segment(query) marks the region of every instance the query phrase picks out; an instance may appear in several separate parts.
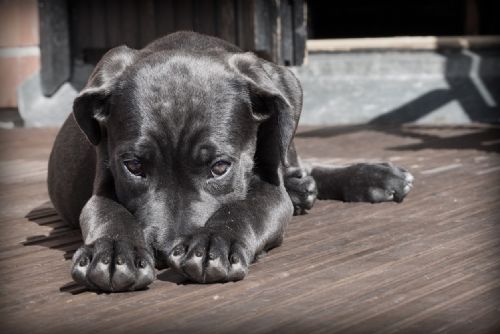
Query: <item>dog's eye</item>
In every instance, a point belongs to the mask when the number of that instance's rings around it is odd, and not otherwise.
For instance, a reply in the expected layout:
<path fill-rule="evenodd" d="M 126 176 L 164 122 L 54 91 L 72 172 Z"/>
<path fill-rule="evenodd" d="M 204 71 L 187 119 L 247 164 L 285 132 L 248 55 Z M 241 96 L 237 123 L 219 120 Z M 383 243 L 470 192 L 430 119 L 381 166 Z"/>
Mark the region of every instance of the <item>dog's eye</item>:
<path fill-rule="evenodd" d="M 224 175 L 228 170 L 231 165 L 231 163 L 223 160 L 219 160 L 212 165 L 211 170 L 212 173 L 214 177 L 216 177 Z"/>
<path fill-rule="evenodd" d="M 131 159 L 133 160 L 128 160 L 124 161 L 124 164 L 130 173 L 137 176 L 144 176 L 143 168 L 142 164 L 139 160 L 135 159 Z"/>

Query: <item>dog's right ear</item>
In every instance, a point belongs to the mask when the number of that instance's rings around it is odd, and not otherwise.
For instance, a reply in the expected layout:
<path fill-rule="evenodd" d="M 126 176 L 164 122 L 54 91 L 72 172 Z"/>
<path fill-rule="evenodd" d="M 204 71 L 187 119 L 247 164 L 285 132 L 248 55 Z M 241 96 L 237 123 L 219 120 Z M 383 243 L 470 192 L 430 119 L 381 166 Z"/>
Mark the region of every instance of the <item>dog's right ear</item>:
<path fill-rule="evenodd" d="M 127 67 L 131 65 L 136 60 L 138 52 L 125 46 L 121 46 L 110 50 L 105 54 L 96 66 L 89 79 L 87 84 L 75 100 L 73 104 L 73 115 L 78 125 L 93 145 L 99 144 L 101 137 L 101 127 L 105 122 L 109 115 L 108 100 L 118 83 L 121 76 Z"/>

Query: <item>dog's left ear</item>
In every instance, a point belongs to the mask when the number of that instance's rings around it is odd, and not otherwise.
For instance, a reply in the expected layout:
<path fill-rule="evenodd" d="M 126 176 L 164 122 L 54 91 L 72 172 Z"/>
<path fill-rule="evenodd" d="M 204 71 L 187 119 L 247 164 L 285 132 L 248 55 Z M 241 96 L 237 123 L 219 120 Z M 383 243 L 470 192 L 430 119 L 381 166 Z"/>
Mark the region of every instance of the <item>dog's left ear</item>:
<path fill-rule="evenodd" d="M 276 170 L 281 162 L 284 166 L 288 166 L 288 151 L 296 130 L 302 107 L 302 90 L 298 80 L 289 69 L 266 61 L 259 58 L 252 53 L 239 53 L 231 56 L 229 62 L 230 67 L 243 77 L 248 86 L 252 108 L 252 115 L 255 120 L 261 123 L 259 128 L 256 156 L 260 165 L 264 164 L 266 168 Z"/>
<path fill-rule="evenodd" d="M 112 93 L 116 88 L 125 69 L 135 61 L 138 51 L 129 48 L 125 46 L 121 46 L 110 50 L 105 54 L 96 66 L 90 77 L 86 86 L 77 97 L 73 104 L 73 115 L 77 123 L 88 139 L 94 145 L 98 145 L 101 140 L 102 134 L 102 126 L 109 115 L 108 100 Z"/>

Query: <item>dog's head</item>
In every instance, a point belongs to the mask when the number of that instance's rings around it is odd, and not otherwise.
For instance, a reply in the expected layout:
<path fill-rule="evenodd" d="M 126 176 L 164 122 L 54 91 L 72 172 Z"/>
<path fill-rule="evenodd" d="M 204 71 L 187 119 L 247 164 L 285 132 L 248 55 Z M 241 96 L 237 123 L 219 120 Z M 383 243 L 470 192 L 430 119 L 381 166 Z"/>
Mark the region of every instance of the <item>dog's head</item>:
<path fill-rule="evenodd" d="M 112 196 L 132 213 L 144 227 L 147 241 L 158 250 L 165 250 L 172 238 L 204 224 L 223 203 L 245 199 L 253 178 L 258 177 L 282 187 L 281 167 L 287 164 L 287 152 L 299 119 L 301 95 L 300 87 L 294 76 L 286 69 L 264 61 L 249 53 L 227 53 L 219 50 L 203 54 L 183 51 L 139 51 L 120 46 L 108 52 L 96 67 L 86 87 L 74 102 L 74 117 L 90 142 L 98 147 L 98 179 L 107 196 Z"/>

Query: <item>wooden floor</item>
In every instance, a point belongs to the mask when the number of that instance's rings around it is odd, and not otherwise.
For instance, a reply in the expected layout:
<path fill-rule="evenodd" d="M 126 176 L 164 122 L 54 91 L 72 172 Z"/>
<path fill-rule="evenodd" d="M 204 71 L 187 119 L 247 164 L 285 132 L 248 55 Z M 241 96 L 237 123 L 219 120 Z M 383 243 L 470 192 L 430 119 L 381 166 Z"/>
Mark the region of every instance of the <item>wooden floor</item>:
<path fill-rule="evenodd" d="M 319 202 L 309 215 L 293 218 L 283 245 L 252 266 L 246 280 L 236 283 L 204 285 L 179 284 L 179 278 L 168 271 L 158 273 L 158 278 L 146 291 L 115 294 L 96 294 L 73 284 L 69 274 L 71 255 L 81 242 L 78 231 L 66 228 L 50 207 L 45 183 L 47 159 L 56 130 L 1 130 L 0 135 L 0 206 L 0 332 L 59 333 L 101 332 L 188 333 L 226 332 L 231 333 L 394 333 L 500 333 L 500 128 L 480 126 L 459 127 L 344 128 L 301 129 L 296 141 L 299 151 L 307 161 L 339 163 L 366 160 L 388 160 L 406 167 L 415 174 L 416 182 L 413 191 L 402 204 L 348 204 L 330 201 Z"/>

